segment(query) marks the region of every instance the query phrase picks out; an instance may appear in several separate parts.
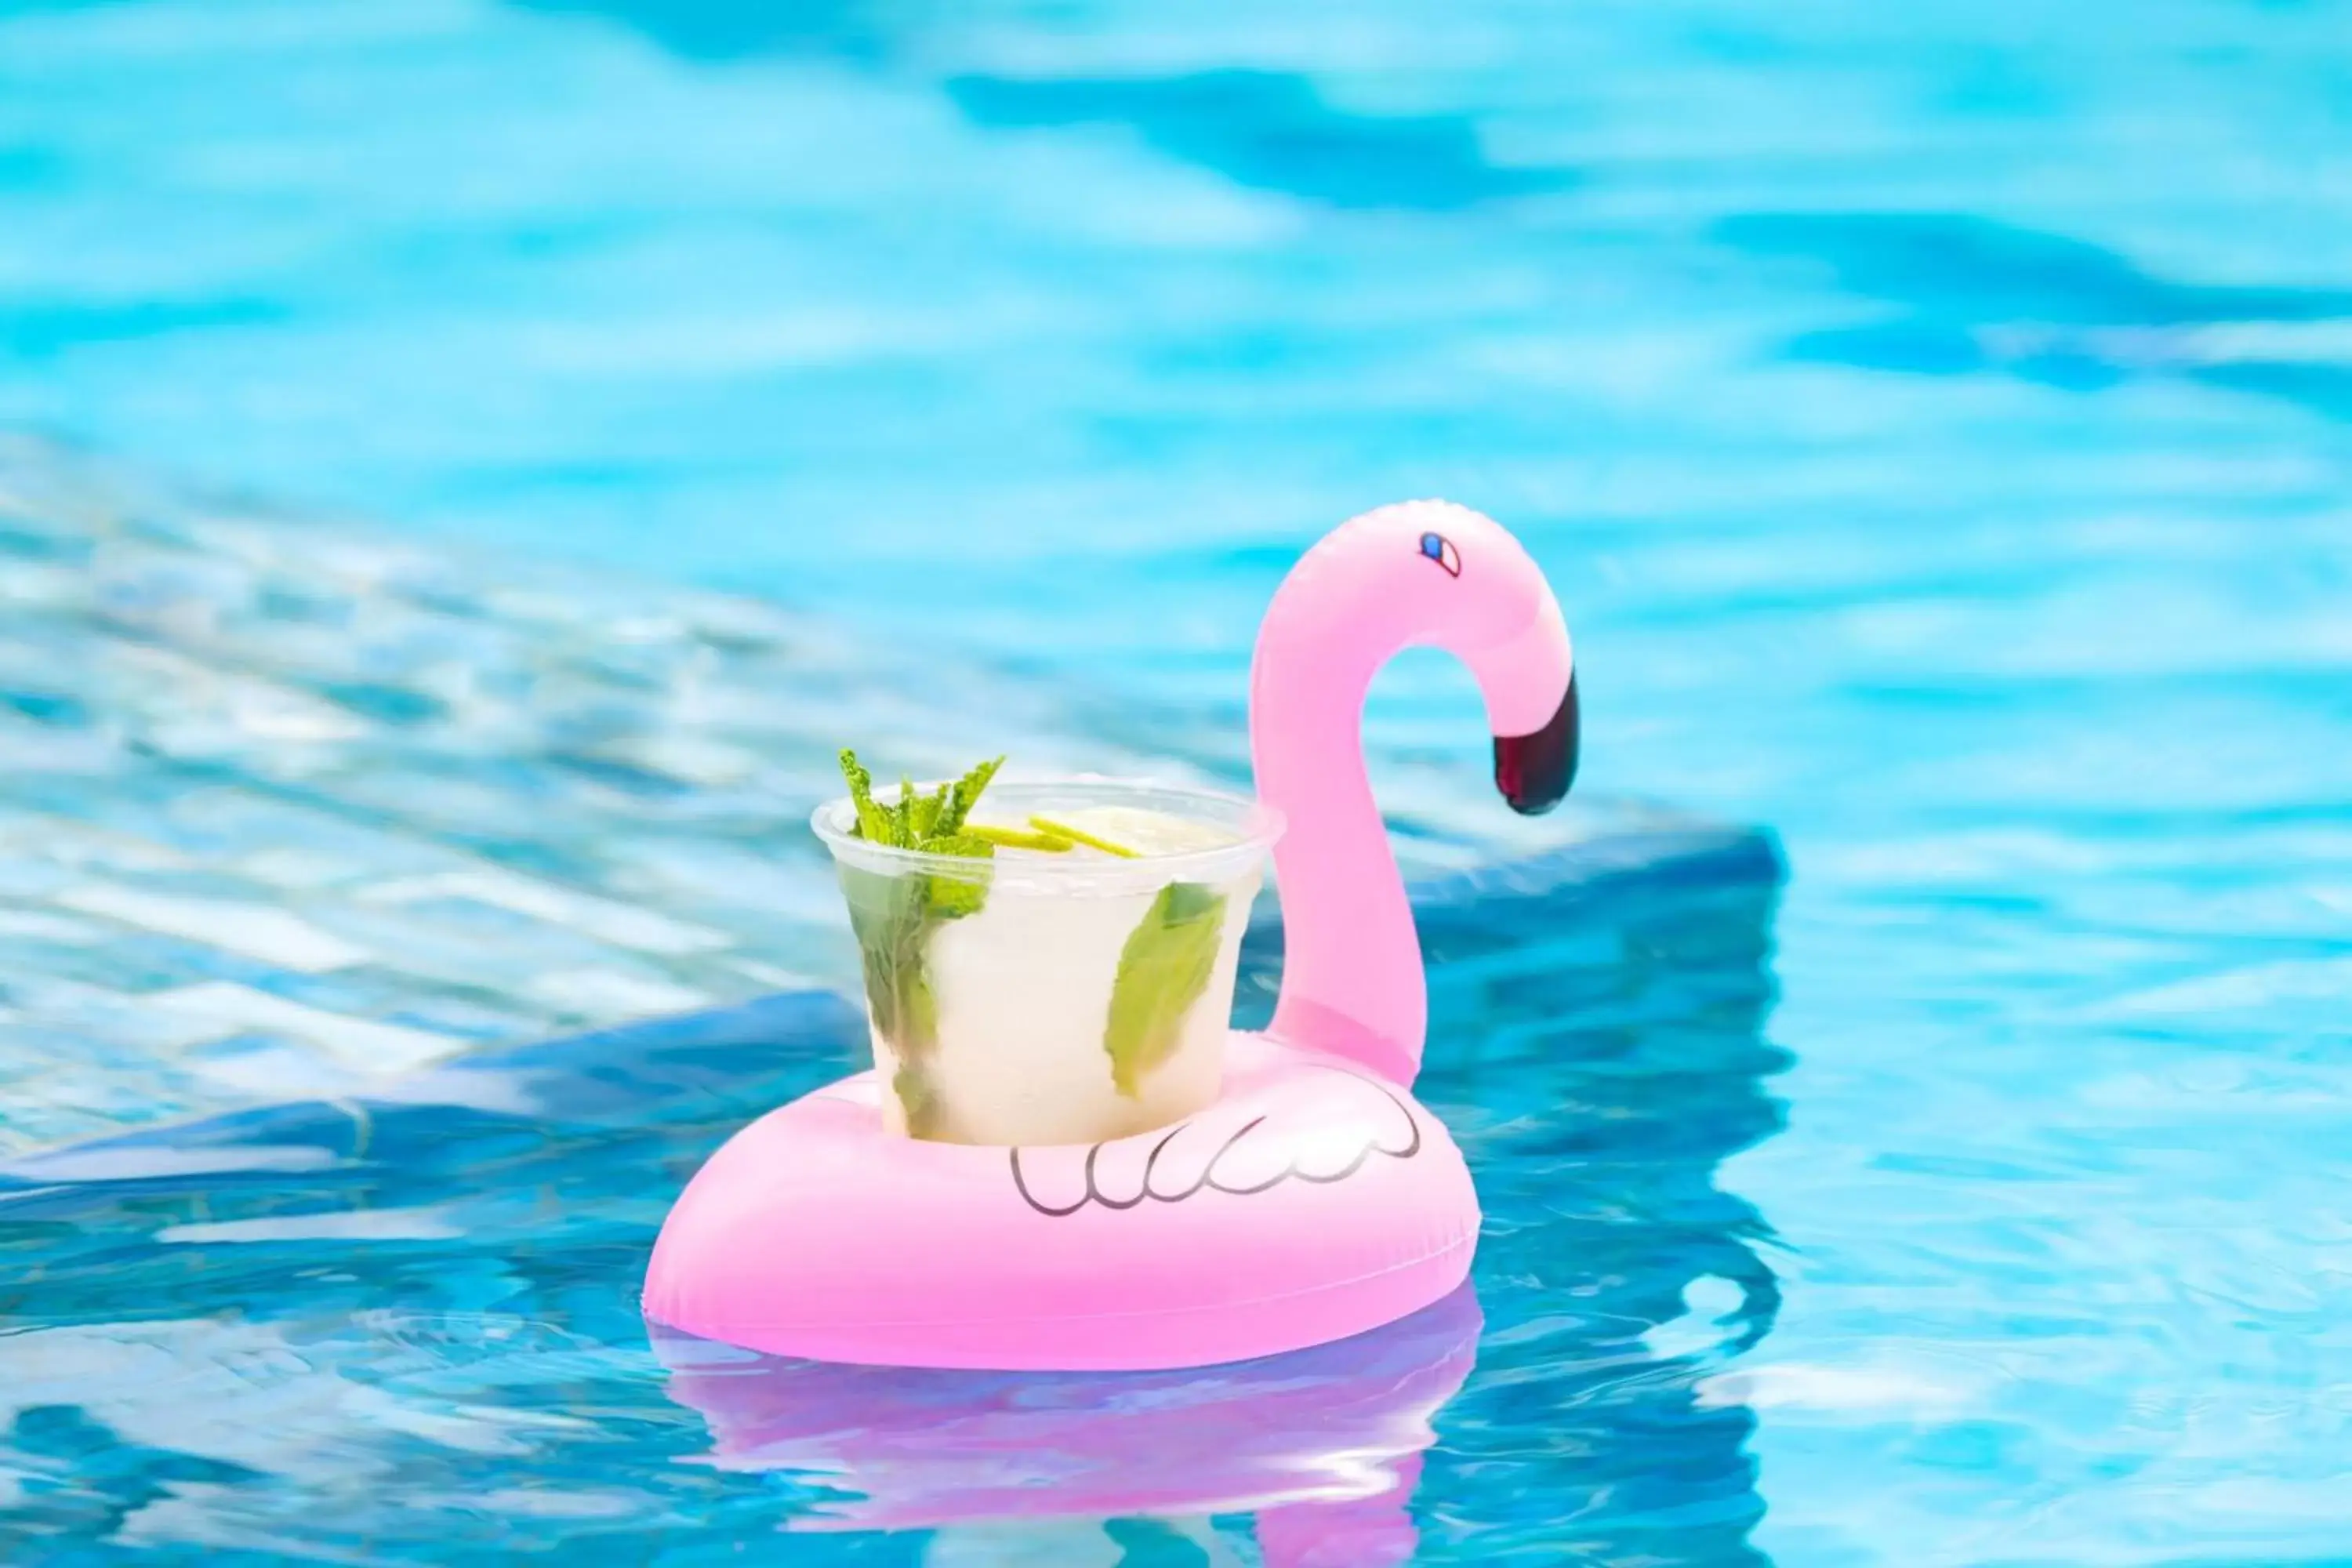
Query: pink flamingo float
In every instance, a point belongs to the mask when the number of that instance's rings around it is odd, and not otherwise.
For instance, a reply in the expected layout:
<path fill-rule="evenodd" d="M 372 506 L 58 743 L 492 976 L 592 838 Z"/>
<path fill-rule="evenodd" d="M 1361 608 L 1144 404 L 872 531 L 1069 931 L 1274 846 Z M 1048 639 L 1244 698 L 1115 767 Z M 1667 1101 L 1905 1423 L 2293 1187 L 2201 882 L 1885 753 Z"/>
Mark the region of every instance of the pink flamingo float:
<path fill-rule="evenodd" d="M 1438 1302 L 1466 1278 L 1479 1225 L 1476 1197 L 1463 1156 L 1443 1125 L 1410 1096 L 1426 1035 L 1426 981 L 1412 912 L 1367 777 L 1360 734 L 1364 700 L 1377 670 L 1404 647 L 1433 645 L 1462 658 L 1479 684 L 1495 741 L 1496 786 L 1517 810 L 1539 813 L 1564 797 L 1577 762 L 1578 706 L 1570 638 L 1555 596 L 1522 545 L 1491 519 L 1447 502 L 1382 507 L 1338 527 L 1298 560 L 1269 605 L 1253 659 L 1250 730 L 1258 797 L 1288 821 L 1273 856 L 1285 913 L 1285 965 L 1275 1016 L 1265 1034 L 1234 1033 L 1219 1100 L 1177 1126 L 1095 1145 L 1006 1150 L 919 1142 L 885 1131 L 874 1075 L 854 1075 L 768 1114 L 715 1152 L 677 1200 L 653 1250 L 642 1305 L 656 1324 L 757 1351 L 830 1362 L 917 1367 L 1091 1371 L 1181 1368 L 1268 1356 L 1358 1334 Z"/>

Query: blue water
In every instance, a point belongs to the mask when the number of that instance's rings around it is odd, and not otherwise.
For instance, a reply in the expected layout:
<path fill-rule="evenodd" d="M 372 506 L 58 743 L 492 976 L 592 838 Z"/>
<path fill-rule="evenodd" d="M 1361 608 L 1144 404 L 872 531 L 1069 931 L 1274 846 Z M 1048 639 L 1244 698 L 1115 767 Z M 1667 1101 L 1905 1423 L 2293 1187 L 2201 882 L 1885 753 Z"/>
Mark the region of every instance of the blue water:
<path fill-rule="evenodd" d="M 1777 1124 L 1763 1082 L 1786 1058 L 1758 1036 L 1777 861 L 1752 837 L 1720 834 L 1660 842 L 1672 870 L 1541 864 L 1422 905 L 1436 1024 L 1458 1047 L 1420 1082 L 1479 1164 L 1490 1220 L 1471 1293 L 1360 1341 L 1211 1373 L 1055 1379 L 866 1373 L 845 1398 L 824 1369 L 776 1362 L 740 1370 L 721 1400 L 670 1384 L 635 1310 L 634 1287 L 667 1199 L 718 1142 L 752 1115 L 858 1064 L 863 1020 L 838 997 L 794 996 L 702 1019 L 484 1054 L 397 1101 L 294 1105 L 61 1156 L 0 1187 L 0 1258 L 28 1288 L 0 1362 L 15 1418 L 1 1453 L 19 1490 L 0 1521 L 36 1559 L 74 1562 L 101 1541 L 127 1561 L 505 1562 L 558 1544 L 599 1563 L 734 1562 L 1107 1563 L 1166 1563 L 1234 1562 L 1268 1528 L 1309 1542 L 1291 1564 L 1352 1561 L 1350 1535 L 1408 1464 L 1423 1561 L 1556 1561 L 1563 1528 L 1606 1557 L 1675 1543 L 1681 1561 L 1755 1563 L 1741 1536 L 1759 1514 L 1745 1409 L 1702 1386 L 1723 1353 L 1762 1336 L 1780 1298 L 1754 1209 L 1712 1185 L 1713 1163 Z M 1164 1524 L 1091 1520 L 1055 1496 L 1114 1482 L 1171 1499 Z M 1241 986 L 1244 1021 L 1262 1022 L 1272 997 L 1271 931 L 1254 941 Z M 1456 1356 L 1485 1318 L 1475 1375 L 1429 1434 L 1423 1384 L 1462 1384 Z M 1067 1406 L 1076 1418 L 1042 1430 L 1037 1413 Z M 908 1528 L 835 1533 L 866 1520 Z M 1140 1446 L 1123 1423 L 1157 1423 Z"/>
<path fill-rule="evenodd" d="M 1478 1367 L 1438 1425 L 1413 1501 L 1428 1561 L 2117 1564 L 2336 1562 L 2352 1540 L 2352 9 L 2315 4 L 1324 6 L 136 3 L 0 5 L 0 421 L 412 531 L 763 594 L 1051 687 L 1124 743 L 1236 727 L 1251 627 L 1286 561 L 1321 528 L 1377 501 L 1442 492 L 1508 521 L 1553 574 L 1579 643 L 1588 786 L 1768 830 L 1786 872 L 1596 895 L 1498 957 L 1439 952 L 1432 1095 L 1470 1144 L 1489 1207 Z M 666 1395 L 626 1298 L 650 1226 L 696 1153 L 772 1087 L 751 1073 L 706 1114 L 473 1129 L 435 1110 L 360 1175 L 429 1236 L 152 1245 L 215 1197 L 74 1191 L 1 1229 L 11 1419 L 0 1503 L 29 1561 L 488 1560 L 520 1544 L 598 1542 L 619 1562 L 824 1558 L 777 1523 L 821 1506 L 808 1478 L 710 1470 L 702 1417 Z M 1465 678 L 1432 658 L 1386 678 L 1370 712 L 1379 779 L 1498 837 Z M 1250 1521 L 824 1538 L 825 1552 L 932 1563 L 1249 1560 Z"/>

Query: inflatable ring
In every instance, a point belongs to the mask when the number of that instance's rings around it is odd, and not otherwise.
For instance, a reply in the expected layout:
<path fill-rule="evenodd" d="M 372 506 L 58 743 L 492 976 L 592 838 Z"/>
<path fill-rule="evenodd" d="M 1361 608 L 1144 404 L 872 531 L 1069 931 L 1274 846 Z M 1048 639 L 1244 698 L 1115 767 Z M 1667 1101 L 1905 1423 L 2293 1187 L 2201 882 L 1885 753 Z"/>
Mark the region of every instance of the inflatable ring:
<path fill-rule="evenodd" d="M 1496 785 L 1517 810 L 1544 811 L 1564 796 L 1577 763 L 1578 706 L 1570 640 L 1556 599 L 1520 544 L 1490 519 L 1439 501 L 1383 508 L 1342 524 L 1299 560 L 1269 606 L 1253 663 L 1250 738 L 1259 797 L 1290 824 L 1273 853 L 1284 909 L 1285 965 L 1275 1016 L 1265 1033 L 1232 1036 L 1222 1095 L 1207 1110 L 1171 1127 L 1095 1145 L 1008 1149 L 919 1142 L 886 1131 L 872 1073 L 847 1078 L 770 1113 L 735 1136 L 697 1173 L 667 1217 L 649 1264 L 643 1310 L 657 1325 L 758 1351 L 824 1361 L 940 1368 L 1097 1371 L 1180 1368 L 1284 1353 L 1373 1329 L 1441 1300 L 1467 1276 L 1480 1216 L 1463 1156 L 1442 1124 L 1410 1096 L 1426 1031 L 1426 983 L 1410 908 L 1364 770 L 1360 714 L 1373 675 L 1402 647 L 1434 644 L 1462 658 L 1480 684 L 1495 740 Z"/>

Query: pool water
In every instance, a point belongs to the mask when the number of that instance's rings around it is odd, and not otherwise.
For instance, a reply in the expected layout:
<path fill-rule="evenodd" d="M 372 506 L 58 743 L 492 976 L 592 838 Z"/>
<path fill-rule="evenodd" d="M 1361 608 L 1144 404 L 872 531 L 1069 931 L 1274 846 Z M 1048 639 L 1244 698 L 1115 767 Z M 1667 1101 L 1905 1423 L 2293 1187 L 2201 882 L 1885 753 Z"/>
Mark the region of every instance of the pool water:
<path fill-rule="evenodd" d="M 299 520 L 363 514 L 415 551 L 574 562 L 608 604 L 720 589 L 829 616 L 892 671 L 924 667 L 1024 707 L 1018 731 L 1232 774 L 1254 620 L 1295 552 L 1352 510 L 1443 493 L 1507 521 L 1553 575 L 1578 642 L 1589 790 L 1724 823 L 1727 849 L 1559 887 L 1533 925 L 1467 912 L 1439 940 L 1429 1096 L 1465 1138 L 1487 1203 L 1475 1367 L 1437 1415 L 1410 1500 L 1423 1561 L 1798 1563 L 2323 1563 L 2352 1551 L 2352 11 L 2335 4 L 1638 6 L 993 5 L 0 3 L 0 421 L 286 502 Z M 1250 1562 L 1297 1540 L 1259 1509 L 809 1534 L 782 1527 L 939 1499 L 938 1457 L 853 1461 L 806 1438 L 750 1464 L 666 1380 L 629 1299 L 666 1197 L 727 1126 L 848 1059 L 834 1022 L 751 1012 L 694 1053 L 697 1095 L 465 1104 L 420 1088 L 353 1145 L 237 1173 L 201 1155 L 79 1156 L 0 1205 L 0 1533 L 11 1562 L 495 1561 L 563 1543 L 593 1561 Z M 1419 655 L 1384 677 L 1368 718 L 1382 797 L 1466 857 L 1551 849 L 1490 799 L 1467 677 Z M 653 823 L 674 847 L 741 802 L 701 785 L 624 809 L 612 764 L 467 850 L 587 884 L 590 843 Z M 114 797 L 16 761 L 84 733 L 41 686 L 75 657 L 11 647 L 10 799 L 100 818 Z M 876 715 L 883 748 L 942 723 L 919 702 L 862 710 L 856 656 L 757 667 L 777 711 Z M 1297 1372 L 1307 1384 L 1443 1381 L 1458 1318 Z M 225 742 L 206 766 L 330 806 L 406 811 L 359 764 L 288 781 Z M 473 973 L 415 1028 L 594 1022 Z M 1366 1562 L 1360 1486 L 1337 1482 L 1297 1533 Z M 805 909 L 752 955 L 769 974 L 830 974 Z M 24 1154 L 141 1117 L 129 1100 L 51 1110 Z M 680 963 L 625 973 L 733 1006 L 759 977 Z M 875 1384 L 876 1429 L 998 1393 Z M 433 787 L 509 788 L 520 742 L 485 741 Z M 8 1051 L 93 978 L 12 988 Z M 106 602 L 56 636 L 179 637 Z M 1269 1434 L 1271 1465 L 1324 1478 L 1346 1455 Z M 5 881 L 15 931 L 48 919 L 47 883 Z M 660 907 L 732 931 L 678 871 Z M 44 1073 L 72 1073 L 71 1031 L 42 1024 Z M 778 839 L 777 900 L 819 885 Z M 1179 1383 L 1138 1396 L 1215 1409 L 1215 1388 Z"/>
<path fill-rule="evenodd" d="M 1740 1403 L 1706 1393 L 1706 1372 L 1768 1328 L 1778 1297 L 1754 1209 L 1712 1185 L 1714 1161 L 1776 1124 L 1763 1082 L 1785 1059 L 1758 1036 L 1776 860 L 1748 835 L 1662 834 L 1629 863 L 1570 853 L 1423 895 L 1435 1026 L 1461 1047 L 1421 1081 L 1481 1170 L 1491 1219 L 1474 1289 L 1399 1326 L 1338 1346 L 1208 1373 L 1054 1378 L 838 1371 L 730 1356 L 698 1384 L 714 1347 L 650 1350 L 633 1291 L 667 1202 L 719 1140 L 759 1112 L 858 1063 L 864 1022 L 841 998 L 805 993 L 673 1023 L 488 1052 L 363 1105 L 310 1101 L 25 1162 L 0 1204 L 0 1244 L 39 1322 L 0 1341 L 16 1541 L 73 1561 L 74 1545 L 105 1542 L 132 1560 L 504 1562 L 558 1546 L 594 1562 L 950 1562 L 1322 1563 L 1354 1543 L 1419 1540 L 1426 1561 L 1545 1560 L 1572 1510 L 1577 1539 L 1621 1554 L 1668 1535 L 1704 1561 L 1753 1561 L 1740 1538 L 1759 1511 Z M 1240 991 L 1244 1021 L 1264 1021 L 1277 945 L 1269 928 L 1253 941 Z"/>

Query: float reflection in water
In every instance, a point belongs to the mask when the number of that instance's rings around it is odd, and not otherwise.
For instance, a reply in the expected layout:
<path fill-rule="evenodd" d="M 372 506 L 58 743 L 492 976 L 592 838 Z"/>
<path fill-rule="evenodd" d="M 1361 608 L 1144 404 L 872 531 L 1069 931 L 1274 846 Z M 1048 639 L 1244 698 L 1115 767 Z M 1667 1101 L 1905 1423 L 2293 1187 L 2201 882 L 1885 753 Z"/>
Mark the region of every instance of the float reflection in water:
<path fill-rule="evenodd" d="M 1117 1373 L 989 1373 L 843 1365 L 770 1357 L 657 1329 L 653 1340 L 673 1397 L 702 1415 L 712 1434 L 711 1465 L 729 1471 L 784 1470 L 821 1479 L 845 1494 L 790 1521 L 799 1531 L 922 1529 L 992 1521 L 1183 1517 L 1255 1512 L 1260 1547 L 1271 1568 L 1318 1560 L 1344 1546 L 1346 1562 L 1370 1566 L 1409 1561 L 1418 1540 L 1408 1509 L 1438 1410 L 1460 1389 L 1474 1365 L 1482 1317 L 1467 1283 L 1436 1304 L 1381 1329 L 1308 1350 L 1206 1370 Z"/>

